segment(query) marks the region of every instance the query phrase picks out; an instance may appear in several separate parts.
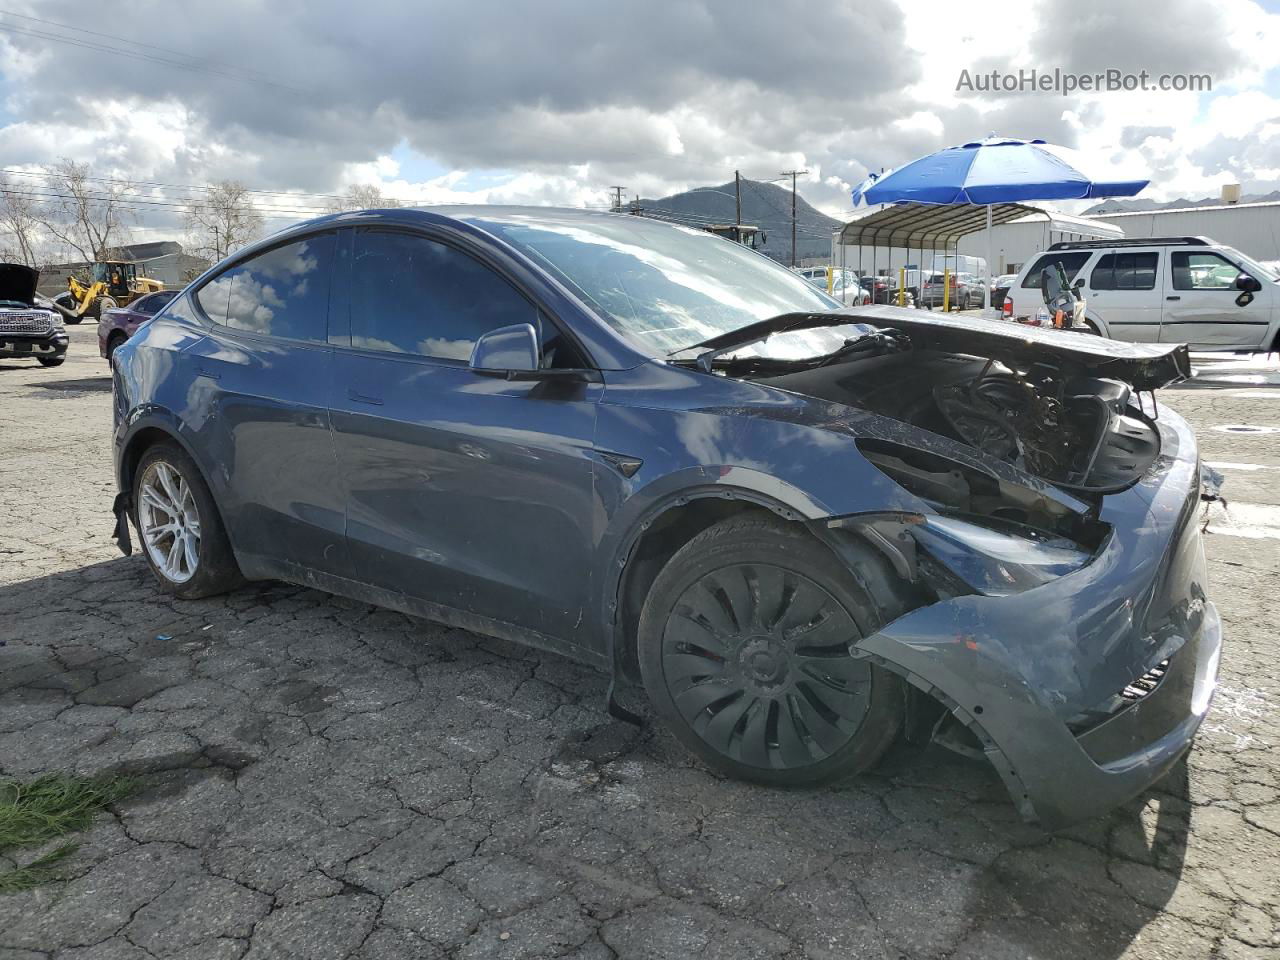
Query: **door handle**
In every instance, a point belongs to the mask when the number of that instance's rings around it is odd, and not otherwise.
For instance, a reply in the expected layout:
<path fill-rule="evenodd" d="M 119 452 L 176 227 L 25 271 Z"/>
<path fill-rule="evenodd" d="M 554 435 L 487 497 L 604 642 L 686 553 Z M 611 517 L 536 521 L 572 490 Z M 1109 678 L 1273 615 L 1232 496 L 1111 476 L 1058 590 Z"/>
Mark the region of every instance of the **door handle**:
<path fill-rule="evenodd" d="M 353 389 L 349 388 L 347 392 L 347 396 L 351 401 L 373 405 L 382 405 L 384 401 L 378 397 L 362 394 Z"/>
<path fill-rule="evenodd" d="M 197 376 L 207 378 L 215 381 L 220 379 L 220 374 L 212 371 L 202 365 L 197 368 Z"/>
<path fill-rule="evenodd" d="M 1166 297 L 1166 301 L 1178 301 L 1181 299 L 1179 295 L 1171 295 Z"/>

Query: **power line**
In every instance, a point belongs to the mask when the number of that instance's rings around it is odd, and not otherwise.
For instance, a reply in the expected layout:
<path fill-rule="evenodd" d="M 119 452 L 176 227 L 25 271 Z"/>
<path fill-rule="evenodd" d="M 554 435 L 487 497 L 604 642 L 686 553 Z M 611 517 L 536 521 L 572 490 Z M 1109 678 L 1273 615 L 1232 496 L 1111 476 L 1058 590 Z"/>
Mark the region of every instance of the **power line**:
<path fill-rule="evenodd" d="M 0 14 L 75 32 L 121 42 L 138 47 L 178 56 L 192 63 L 237 70 L 249 76 L 256 76 L 264 82 L 275 83 L 275 79 L 263 72 L 220 62 L 207 57 L 200 57 L 153 44 L 96 30 L 91 30 L 73 25 L 61 23 L 12 11 L 0 9 Z"/>
<path fill-rule="evenodd" d="M 107 43 L 67 36 L 48 31 L 0 23 L 0 31 L 18 35 L 47 40 L 136 60 L 201 72 L 241 82 L 264 84 L 297 93 L 309 92 L 295 86 L 261 76 L 254 76 L 245 72 L 233 67 L 222 69 L 178 51 L 168 51 L 173 57 L 166 57 L 137 50 L 130 50 Z M 0 10 L 4 14 L 51 25 L 64 29 L 95 35 L 92 31 Z M 104 38 L 111 35 L 95 34 Z"/>

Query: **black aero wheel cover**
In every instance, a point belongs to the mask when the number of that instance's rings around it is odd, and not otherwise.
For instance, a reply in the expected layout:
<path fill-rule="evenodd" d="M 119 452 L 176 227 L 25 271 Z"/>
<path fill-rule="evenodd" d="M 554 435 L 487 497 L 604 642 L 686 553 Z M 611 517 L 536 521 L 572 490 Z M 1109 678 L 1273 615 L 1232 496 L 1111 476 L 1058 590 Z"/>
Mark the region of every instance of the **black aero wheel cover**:
<path fill-rule="evenodd" d="M 766 770 L 797 770 L 829 758 L 854 738 L 870 705 L 872 677 L 870 663 L 852 658 L 850 648 L 863 635 L 851 615 L 826 589 L 798 572 L 765 563 L 738 563 L 711 570 L 685 588 L 669 614 L 663 631 L 661 658 L 664 681 L 674 706 L 693 732 L 714 751 L 739 763 Z"/>

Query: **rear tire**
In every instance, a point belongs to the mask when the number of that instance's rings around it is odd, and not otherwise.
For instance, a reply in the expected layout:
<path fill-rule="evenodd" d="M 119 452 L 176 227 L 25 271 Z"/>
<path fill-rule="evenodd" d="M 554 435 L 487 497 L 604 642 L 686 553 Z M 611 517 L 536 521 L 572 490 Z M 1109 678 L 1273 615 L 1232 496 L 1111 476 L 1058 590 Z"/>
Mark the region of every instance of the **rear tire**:
<path fill-rule="evenodd" d="M 143 454 L 133 477 L 133 500 L 134 520 L 144 556 L 162 590 L 183 599 L 196 599 L 226 592 L 241 584 L 243 580 L 214 500 L 195 463 L 176 443 L 166 441 L 151 446 Z"/>
<path fill-rule="evenodd" d="M 122 334 L 114 333 L 108 339 L 106 346 L 106 362 L 110 365 L 114 353 L 117 348 L 128 339 Z"/>
<path fill-rule="evenodd" d="M 844 779 L 868 769 L 883 755 L 901 725 L 904 697 L 901 679 L 866 660 L 849 657 L 847 648 L 905 611 L 904 592 L 877 553 L 860 546 L 856 577 L 809 533 L 774 519 L 753 516 L 726 519 L 693 538 L 673 556 L 656 578 L 642 612 L 638 631 L 639 661 L 644 684 L 656 711 L 677 738 L 709 767 L 727 776 L 777 786 L 815 785 Z"/>

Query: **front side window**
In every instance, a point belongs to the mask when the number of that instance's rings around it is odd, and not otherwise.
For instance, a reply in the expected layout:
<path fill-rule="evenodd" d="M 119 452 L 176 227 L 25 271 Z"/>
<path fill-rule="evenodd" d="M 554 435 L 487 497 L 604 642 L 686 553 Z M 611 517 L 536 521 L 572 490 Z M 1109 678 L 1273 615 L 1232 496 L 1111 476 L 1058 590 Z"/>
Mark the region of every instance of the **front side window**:
<path fill-rule="evenodd" d="M 1025 289 L 1039 289 L 1041 285 L 1041 277 L 1043 270 L 1051 267 L 1055 264 L 1061 264 L 1066 274 L 1069 283 L 1074 281 L 1076 275 L 1092 255 L 1086 251 L 1080 252 L 1053 252 L 1047 253 L 1038 258 L 1026 274 L 1021 285 Z"/>
<path fill-rule="evenodd" d="M 296 340 L 326 342 L 329 287 L 334 255 L 335 235 L 328 232 L 274 248 L 229 269 L 201 287 L 195 296 L 201 308 L 214 323 L 238 330 Z"/>
<path fill-rule="evenodd" d="M 1171 253 L 1171 264 L 1173 288 L 1179 290 L 1219 290 L 1230 291 L 1235 289 L 1235 282 L 1241 271 L 1238 267 L 1217 253 L 1209 252 L 1179 252 Z"/>
<path fill-rule="evenodd" d="M 1100 258 L 1090 277 L 1090 287 L 1095 290 L 1154 290 L 1158 252 L 1122 252 L 1105 255 Z"/>
<path fill-rule="evenodd" d="M 471 256 L 442 243 L 414 234 L 362 229 L 356 235 L 351 291 L 351 342 L 353 347 L 460 361 L 469 360 L 475 341 L 485 333 L 511 324 L 528 323 L 538 329 L 542 327 L 536 307 L 503 278 Z"/>

